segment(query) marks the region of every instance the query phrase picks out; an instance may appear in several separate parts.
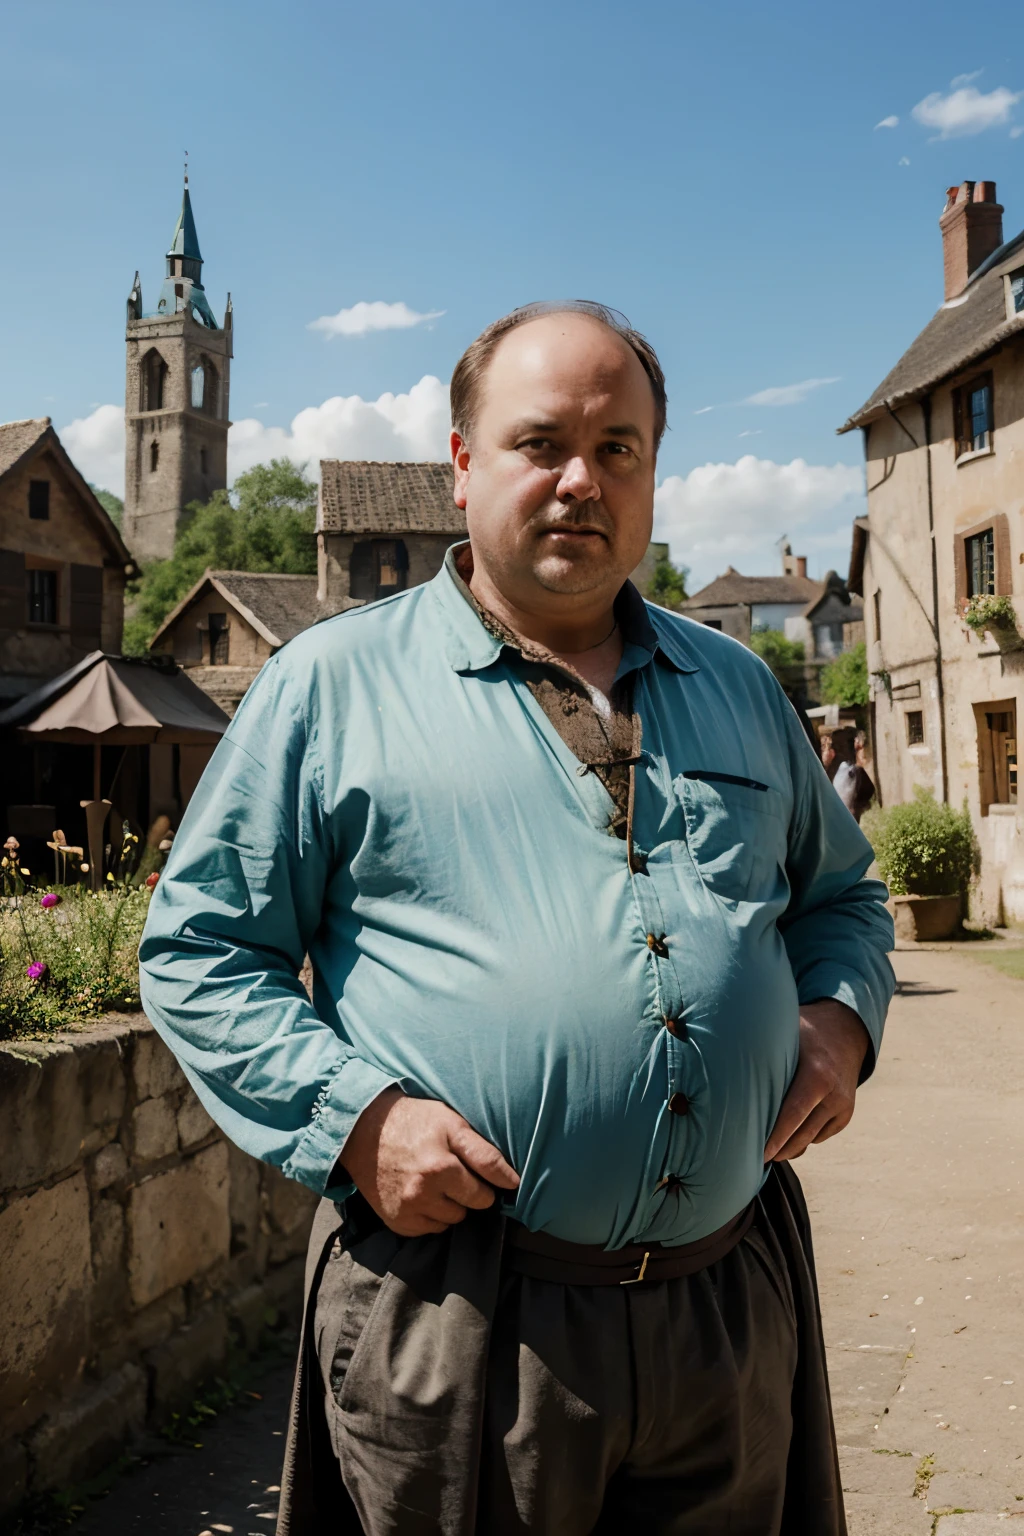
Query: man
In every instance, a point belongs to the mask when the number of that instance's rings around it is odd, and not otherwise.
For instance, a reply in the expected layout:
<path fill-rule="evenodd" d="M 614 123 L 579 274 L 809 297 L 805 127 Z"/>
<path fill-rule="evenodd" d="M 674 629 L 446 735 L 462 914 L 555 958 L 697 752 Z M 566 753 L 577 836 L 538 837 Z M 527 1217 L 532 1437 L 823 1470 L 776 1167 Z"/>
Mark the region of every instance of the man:
<path fill-rule="evenodd" d="M 454 489 L 470 534 L 431 583 L 315 627 L 272 658 L 245 699 L 194 798 L 155 896 L 141 952 L 145 1006 L 212 1114 L 237 1143 L 327 1196 L 311 1238 L 307 1309 L 278 1531 L 290 1533 L 621 1533 L 835 1536 L 844 1526 L 806 1214 L 786 1161 L 844 1127 L 877 1051 L 892 984 L 884 887 L 862 879 L 872 853 L 831 787 L 768 668 L 738 643 L 643 602 L 626 580 L 650 541 L 657 447 L 665 424 L 665 381 L 651 346 L 601 305 L 534 305 L 490 326 L 461 359 L 452 379 Z M 312 1005 L 295 977 L 308 950 L 314 974 Z"/>

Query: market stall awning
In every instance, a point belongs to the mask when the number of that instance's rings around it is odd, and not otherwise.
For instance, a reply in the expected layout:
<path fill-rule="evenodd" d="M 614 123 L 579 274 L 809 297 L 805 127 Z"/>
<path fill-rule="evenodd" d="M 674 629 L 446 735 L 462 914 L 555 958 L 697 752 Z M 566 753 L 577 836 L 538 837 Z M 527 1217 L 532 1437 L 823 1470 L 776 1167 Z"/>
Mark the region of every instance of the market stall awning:
<path fill-rule="evenodd" d="M 23 740 L 89 745 L 141 745 L 158 742 L 181 745 L 214 745 L 227 728 L 230 718 L 169 658 L 129 658 L 96 652 L 0 713 L 0 727 L 13 727 Z"/>

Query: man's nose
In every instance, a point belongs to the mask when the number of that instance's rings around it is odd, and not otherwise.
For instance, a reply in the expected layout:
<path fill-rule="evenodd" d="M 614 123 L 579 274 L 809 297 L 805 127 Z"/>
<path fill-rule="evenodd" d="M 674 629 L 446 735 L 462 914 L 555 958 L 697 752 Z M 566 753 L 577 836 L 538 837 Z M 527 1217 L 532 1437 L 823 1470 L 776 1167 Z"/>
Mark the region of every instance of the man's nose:
<path fill-rule="evenodd" d="M 557 492 L 558 498 L 563 501 L 574 500 L 583 501 L 600 499 L 601 489 L 594 469 L 582 455 L 577 455 L 568 460 L 562 467 Z"/>

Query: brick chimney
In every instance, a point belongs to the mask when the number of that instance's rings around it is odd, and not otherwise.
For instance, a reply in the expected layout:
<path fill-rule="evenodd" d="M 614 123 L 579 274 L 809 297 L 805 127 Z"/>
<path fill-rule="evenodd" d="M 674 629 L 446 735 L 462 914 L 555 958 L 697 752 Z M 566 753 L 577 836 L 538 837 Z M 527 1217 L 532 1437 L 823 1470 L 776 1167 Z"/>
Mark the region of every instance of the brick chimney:
<path fill-rule="evenodd" d="M 796 576 L 802 578 L 807 578 L 807 556 L 793 556 L 790 545 L 786 543 L 782 550 L 783 575 Z"/>
<path fill-rule="evenodd" d="M 972 274 L 1003 243 L 1002 222 L 1003 208 L 996 200 L 996 183 L 989 181 L 965 181 L 958 186 L 947 189 L 947 202 L 940 218 L 943 246 L 945 300 L 949 301 L 963 293 Z"/>

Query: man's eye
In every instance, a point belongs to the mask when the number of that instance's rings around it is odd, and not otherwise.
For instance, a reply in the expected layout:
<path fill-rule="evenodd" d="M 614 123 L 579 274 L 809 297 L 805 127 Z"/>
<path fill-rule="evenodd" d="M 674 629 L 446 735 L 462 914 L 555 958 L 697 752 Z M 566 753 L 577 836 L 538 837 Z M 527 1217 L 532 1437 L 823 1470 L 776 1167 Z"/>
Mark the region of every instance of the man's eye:
<path fill-rule="evenodd" d="M 545 451 L 550 450 L 553 446 L 551 440 L 544 438 L 531 438 L 520 443 L 518 447 L 539 451 Z"/>
<path fill-rule="evenodd" d="M 621 443 L 611 442 L 604 445 L 604 451 L 611 454 L 618 456 L 629 454 L 631 450 L 628 445 Z"/>

